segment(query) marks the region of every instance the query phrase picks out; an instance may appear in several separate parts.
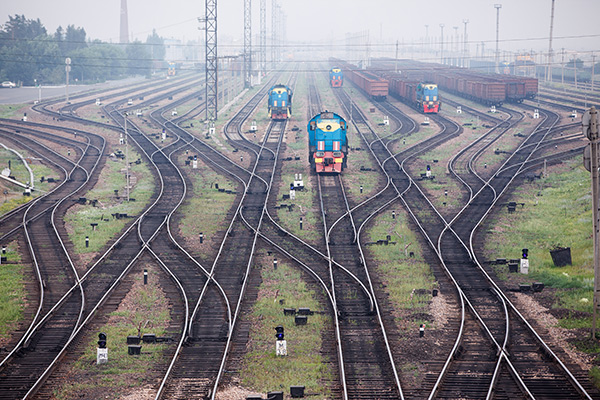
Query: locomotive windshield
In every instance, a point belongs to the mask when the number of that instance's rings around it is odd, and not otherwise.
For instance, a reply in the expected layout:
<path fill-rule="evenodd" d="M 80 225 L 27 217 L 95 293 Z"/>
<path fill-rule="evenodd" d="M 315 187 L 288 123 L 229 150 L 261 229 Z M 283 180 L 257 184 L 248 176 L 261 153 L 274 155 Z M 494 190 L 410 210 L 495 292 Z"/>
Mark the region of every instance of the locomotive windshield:
<path fill-rule="evenodd" d="M 334 114 L 331 112 L 325 112 L 321 113 L 321 119 L 334 119 Z"/>

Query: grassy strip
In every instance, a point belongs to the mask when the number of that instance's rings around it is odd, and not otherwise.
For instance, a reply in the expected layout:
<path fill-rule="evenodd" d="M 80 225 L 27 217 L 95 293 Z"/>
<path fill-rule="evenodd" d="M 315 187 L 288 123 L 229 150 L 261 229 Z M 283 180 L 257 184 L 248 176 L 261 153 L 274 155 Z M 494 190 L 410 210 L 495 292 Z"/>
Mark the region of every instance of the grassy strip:
<path fill-rule="evenodd" d="M 0 105 L 0 118 L 12 119 L 16 118 L 20 119 L 23 115 L 19 112 L 22 108 L 28 106 L 25 104 L 3 104 L 5 105 Z"/>
<path fill-rule="evenodd" d="M 12 241 L 7 247 L 7 262 L 0 264 L 0 343 L 8 338 L 11 333 L 22 319 L 25 305 L 25 279 L 23 267 L 20 263 L 20 257 L 18 251 L 16 251 L 17 243 Z"/>
<path fill-rule="evenodd" d="M 309 316 L 307 325 L 295 326 L 293 316 L 284 316 L 281 305 L 276 300 L 285 299 L 285 307 L 308 307 L 312 310 L 318 310 L 320 305 L 313 290 L 307 287 L 305 281 L 299 271 L 289 266 L 284 262 L 279 262 L 278 270 L 268 267 L 261 268 L 262 283 L 257 301 L 252 309 L 249 350 L 246 355 L 241 373 L 242 385 L 260 392 L 285 389 L 293 385 L 305 385 L 307 393 L 318 393 L 313 399 L 323 399 L 332 398 L 328 388 L 323 385 L 323 381 L 331 381 L 333 374 L 332 365 L 326 364 L 320 353 L 322 341 L 321 332 L 324 328 L 332 323 L 330 317 L 324 314 L 316 314 Z M 275 352 L 275 325 L 284 326 L 288 353 L 287 357 L 276 357 Z M 271 260 L 262 260 L 263 265 L 271 265 Z"/>
<path fill-rule="evenodd" d="M 508 200 L 526 204 L 515 213 L 507 215 L 503 210 L 492 217 L 486 227 L 485 255 L 488 259 L 503 258 L 519 258 L 521 249 L 525 247 L 529 249 L 530 272 L 527 280 L 541 281 L 547 286 L 559 289 L 553 307 L 570 309 L 587 313 L 592 313 L 593 265 L 593 248 L 591 236 L 592 219 L 589 177 L 589 173 L 582 168 L 579 159 L 573 159 L 557 167 L 551 168 L 557 172 L 537 182 L 522 184 Z M 557 267 L 553 265 L 549 251 L 558 246 L 571 247 L 573 266 Z M 509 276 L 505 268 L 497 267 L 497 274 L 505 279 Z M 567 325 L 573 324 L 568 320 L 563 320 L 560 324 Z M 588 320 L 583 326 L 590 326 Z"/>
<path fill-rule="evenodd" d="M 107 335 L 108 363 L 97 365 L 96 360 L 97 337 L 95 333 L 89 335 L 82 354 L 71 366 L 70 377 L 55 393 L 55 398 L 59 400 L 81 398 L 103 398 L 110 392 L 110 398 L 121 398 L 144 386 L 154 385 L 156 377 L 148 373 L 149 366 L 163 363 L 167 361 L 164 357 L 165 344 L 142 344 L 142 354 L 138 356 L 128 356 L 127 335 L 138 335 L 138 328 L 142 327 L 141 334 L 152 332 L 158 336 L 164 336 L 170 320 L 167 297 L 155 280 L 157 270 L 151 266 L 145 266 L 150 272 L 148 285 L 143 285 L 140 280 L 136 282 L 117 310 L 111 313 L 107 322 L 100 329 Z"/>
<path fill-rule="evenodd" d="M 98 181 L 95 187 L 84 195 L 89 199 L 98 200 L 98 206 L 94 207 L 87 205 L 76 204 L 68 210 L 64 218 L 72 242 L 73 242 L 76 253 L 89 253 L 98 251 L 130 222 L 130 218 L 116 219 L 110 215 L 117 213 L 128 214 L 129 217 L 138 215 L 146 208 L 154 190 L 154 180 L 148 165 L 143 162 L 131 165 L 131 177 L 137 177 L 137 182 L 133 186 L 129 196 L 137 201 L 126 202 L 125 188 L 126 180 L 124 172 L 124 163 L 121 159 L 114 160 L 110 159 L 102 170 Z M 138 159 L 139 155 L 134 149 L 129 148 L 129 161 Z M 85 236 L 89 236 L 89 248 L 85 248 Z M 92 230 L 91 223 L 98 223 L 96 230 Z M 119 199 L 115 195 L 114 190 L 119 190 Z M 120 150 L 125 151 L 124 146 L 120 146 Z"/>
<path fill-rule="evenodd" d="M 404 330 L 414 330 L 414 325 L 424 323 L 430 327 L 433 321 L 421 319 L 428 314 L 429 303 L 431 299 L 431 291 L 436 285 L 435 278 L 429 266 L 423 258 L 423 252 L 418 241 L 417 234 L 411 230 L 408 221 L 408 215 L 401 207 L 397 207 L 395 220 L 387 213 L 379 215 L 370 226 L 366 233 L 367 240 L 373 242 L 386 239 L 389 234 L 394 244 L 384 245 L 371 245 L 366 247 L 370 257 L 376 261 L 375 269 L 396 311 L 396 320 L 399 327 Z M 406 312 L 413 315 L 415 319 L 411 320 L 405 317 Z M 410 257 L 410 252 L 414 252 L 414 257 Z"/>
<path fill-rule="evenodd" d="M 218 191 L 215 187 L 217 183 L 220 189 L 237 190 L 235 182 L 206 166 L 202 161 L 198 159 L 198 169 L 191 169 L 191 166 L 185 166 L 191 170 L 187 173 L 192 182 L 193 194 L 188 194 L 186 201 L 178 212 L 183 217 L 179 223 L 180 234 L 188 240 L 197 240 L 201 231 L 205 237 L 202 245 L 192 247 L 203 254 L 208 251 L 219 229 L 224 229 L 227 222 L 225 216 L 235 201 L 236 195 Z"/>

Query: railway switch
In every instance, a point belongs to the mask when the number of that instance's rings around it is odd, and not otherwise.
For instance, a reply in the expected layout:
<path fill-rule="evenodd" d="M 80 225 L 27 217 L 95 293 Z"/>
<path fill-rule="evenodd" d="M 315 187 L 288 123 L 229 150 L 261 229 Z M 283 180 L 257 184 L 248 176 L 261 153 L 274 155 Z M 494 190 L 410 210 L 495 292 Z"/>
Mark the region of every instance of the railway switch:
<path fill-rule="evenodd" d="M 274 258 L 273 263 L 273 267 L 275 271 L 277 269 L 277 265 L 278 263 L 277 258 Z"/>
<path fill-rule="evenodd" d="M 392 219 L 395 219 L 396 215 L 396 213 L 394 209 L 392 212 Z"/>
<path fill-rule="evenodd" d="M 87 249 L 89 246 L 89 236 L 86 236 L 85 239 L 85 245 Z"/>
<path fill-rule="evenodd" d="M 419 333 L 419 337 L 424 337 L 425 325 L 426 324 L 420 324 Z"/>
<path fill-rule="evenodd" d="M 200 232 L 199 237 L 200 244 L 202 244 L 204 239 L 204 236 L 202 232 Z"/>
<path fill-rule="evenodd" d="M 148 281 L 148 270 L 146 269 L 144 269 L 143 274 L 144 285 L 147 285 Z"/>

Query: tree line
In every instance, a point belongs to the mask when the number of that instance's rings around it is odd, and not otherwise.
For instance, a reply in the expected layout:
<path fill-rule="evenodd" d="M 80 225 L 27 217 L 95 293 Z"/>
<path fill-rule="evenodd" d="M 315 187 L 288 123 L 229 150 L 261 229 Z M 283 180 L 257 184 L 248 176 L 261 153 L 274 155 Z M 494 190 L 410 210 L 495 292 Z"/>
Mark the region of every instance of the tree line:
<path fill-rule="evenodd" d="M 164 41 L 154 30 L 145 43 L 138 41 L 126 44 L 115 44 L 88 39 L 84 28 L 69 25 L 65 28 L 59 26 L 53 34 L 49 34 L 39 19 L 28 19 L 23 15 L 9 16 L 9 20 L 0 27 L 0 81 L 9 80 L 24 85 L 47 84 L 59 84 L 65 82 L 65 62 L 67 57 L 71 59 L 70 83 L 77 82 L 89 83 L 122 78 L 133 75 L 149 75 L 154 68 L 162 68 L 165 51 Z"/>

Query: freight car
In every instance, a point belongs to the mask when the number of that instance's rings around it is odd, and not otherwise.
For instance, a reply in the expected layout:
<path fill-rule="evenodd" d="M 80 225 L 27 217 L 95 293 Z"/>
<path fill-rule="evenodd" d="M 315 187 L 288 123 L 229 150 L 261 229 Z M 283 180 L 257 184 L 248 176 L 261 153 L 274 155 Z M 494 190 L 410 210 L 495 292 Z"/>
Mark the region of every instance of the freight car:
<path fill-rule="evenodd" d="M 341 68 L 337 67 L 332 67 L 329 73 L 330 86 L 333 87 L 342 87 L 343 85 L 343 73 Z"/>
<path fill-rule="evenodd" d="M 388 80 L 381 77 L 371 71 L 364 70 L 346 62 L 335 58 L 330 58 L 329 60 L 330 64 L 334 65 L 340 68 L 344 71 L 345 78 L 349 80 L 367 95 L 375 100 L 386 100 L 389 90 L 389 84 Z"/>
<path fill-rule="evenodd" d="M 378 101 L 386 99 L 389 92 L 389 84 L 388 80 L 380 77 L 369 71 L 356 69 L 348 71 L 347 75 L 349 80 L 353 82 L 356 86 L 366 93 L 371 98 Z"/>
<path fill-rule="evenodd" d="M 439 98 L 438 89 L 437 85 L 435 84 L 407 78 L 396 73 L 392 73 L 385 76 L 389 79 L 389 90 L 390 94 L 421 112 L 426 113 L 438 113 L 441 108 L 441 102 Z"/>
<path fill-rule="evenodd" d="M 532 99 L 536 97 L 538 90 L 538 80 L 534 78 L 500 74 L 486 74 L 462 68 L 437 64 L 423 63 L 401 59 L 398 63 L 405 76 L 414 79 L 424 79 L 437 84 L 441 89 L 483 104 L 499 106 L 506 102 L 519 103 L 526 99 Z M 392 70 L 397 64 L 396 60 L 385 59 L 373 61 L 375 66 L 379 71 Z"/>
<path fill-rule="evenodd" d="M 309 160 L 311 167 L 318 173 L 328 173 L 339 174 L 346 167 L 348 151 L 347 138 L 347 128 L 346 121 L 339 115 L 330 111 L 325 111 L 316 115 L 308 122 L 307 129 L 309 136 Z"/>
<path fill-rule="evenodd" d="M 278 120 L 288 119 L 292 114 L 292 90 L 288 87 L 282 84 L 277 84 L 269 89 L 268 98 L 268 114 L 271 119 Z"/>

